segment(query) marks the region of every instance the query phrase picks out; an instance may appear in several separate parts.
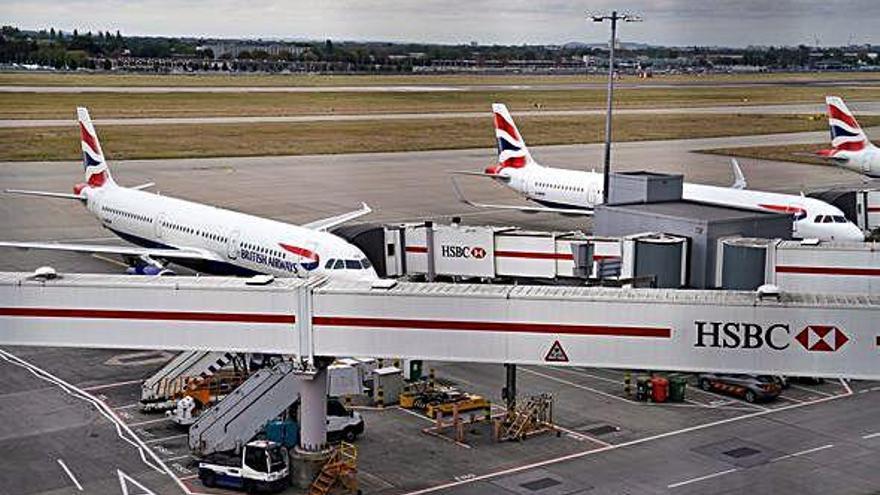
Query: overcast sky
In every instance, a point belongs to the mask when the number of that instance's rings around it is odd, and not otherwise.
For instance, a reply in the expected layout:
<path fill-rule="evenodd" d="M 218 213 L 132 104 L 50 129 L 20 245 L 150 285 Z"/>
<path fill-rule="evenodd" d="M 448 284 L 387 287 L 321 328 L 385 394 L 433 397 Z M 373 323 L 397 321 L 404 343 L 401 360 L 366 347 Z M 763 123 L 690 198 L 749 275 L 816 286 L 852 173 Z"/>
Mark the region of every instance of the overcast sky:
<path fill-rule="evenodd" d="M 178 2 L 163 0 L 0 0 L 3 23 L 30 29 L 54 27 L 66 30 L 121 30 L 123 34 L 183 36 L 402 41 L 446 43 L 559 44 L 571 41 L 598 42 L 607 39 L 607 26 L 585 22 L 585 12 L 604 12 L 614 8 L 643 15 L 646 22 L 623 25 L 620 39 L 662 45 L 722 45 L 729 46 L 814 44 L 817 37 L 822 45 L 879 43 L 880 0 L 632 0 L 627 3 L 604 0 L 577 2 L 558 0 L 339 0 L 190 0 Z"/>

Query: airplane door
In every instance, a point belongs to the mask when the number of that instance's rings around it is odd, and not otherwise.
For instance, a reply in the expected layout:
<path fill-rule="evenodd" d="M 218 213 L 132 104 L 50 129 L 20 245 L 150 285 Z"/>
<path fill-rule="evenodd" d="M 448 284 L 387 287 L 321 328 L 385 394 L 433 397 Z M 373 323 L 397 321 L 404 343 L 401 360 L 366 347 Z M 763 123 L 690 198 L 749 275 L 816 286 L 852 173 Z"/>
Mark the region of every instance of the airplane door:
<path fill-rule="evenodd" d="M 229 234 L 228 238 L 227 249 L 227 255 L 229 259 L 234 260 L 238 258 L 239 254 L 239 243 L 240 235 L 239 231 L 234 231 Z"/>
<path fill-rule="evenodd" d="M 163 225 L 165 222 L 165 218 L 166 218 L 164 213 L 160 213 L 155 217 L 154 222 L 154 232 L 157 239 L 163 239 L 164 231 Z"/>

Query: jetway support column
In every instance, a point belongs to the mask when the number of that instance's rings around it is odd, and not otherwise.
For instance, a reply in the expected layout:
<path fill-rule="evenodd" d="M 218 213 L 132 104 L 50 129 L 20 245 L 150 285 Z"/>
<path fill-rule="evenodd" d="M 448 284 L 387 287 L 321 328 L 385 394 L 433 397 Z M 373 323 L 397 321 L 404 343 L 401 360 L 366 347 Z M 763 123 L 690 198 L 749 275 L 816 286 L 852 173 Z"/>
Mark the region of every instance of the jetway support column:
<path fill-rule="evenodd" d="M 317 359 L 315 364 L 318 370 L 312 379 L 303 379 L 300 394 L 300 441 L 298 446 L 294 448 L 291 456 L 293 467 L 293 484 L 298 487 L 307 489 L 316 477 L 324 464 L 329 458 L 332 451 L 327 444 L 327 432 L 326 428 L 327 418 L 328 373 L 326 364 Z"/>
<path fill-rule="evenodd" d="M 504 365 L 506 373 L 506 377 L 505 386 L 502 391 L 502 396 L 506 402 L 506 407 L 508 411 L 513 411 L 516 406 L 516 398 L 517 394 L 516 385 L 516 364 L 506 363 Z"/>

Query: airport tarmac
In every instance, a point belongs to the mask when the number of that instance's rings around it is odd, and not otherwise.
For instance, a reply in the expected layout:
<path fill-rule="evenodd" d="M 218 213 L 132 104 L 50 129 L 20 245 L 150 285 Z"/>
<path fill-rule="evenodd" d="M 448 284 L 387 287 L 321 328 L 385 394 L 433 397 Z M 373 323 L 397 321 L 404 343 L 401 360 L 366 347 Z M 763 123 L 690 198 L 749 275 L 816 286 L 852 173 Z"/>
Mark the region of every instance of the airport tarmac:
<path fill-rule="evenodd" d="M 606 89 L 606 82 L 582 82 L 580 83 L 534 84 L 399 84 L 390 85 L 380 84 L 335 86 L 135 86 L 122 86 L 0 85 L 0 92 L 77 93 L 205 93 L 317 93 L 340 92 L 448 92 L 471 91 L 514 91 L 518 90 L 543 91 L 590 89 Z M 728 87 L 805 86 L 838 88 L 853 87 L 872 87 L 880 84 L 880 79 L 868 78 L 841 78 L 843 79 L 813 81 L 807 80 L 753 80 L 737 81 L 703 80 L 660 81 L 628 80 L 615 82 L 615 87 L 636 89 L 649 88 L 711 87 L 722 88 Z M 291 82 L 296 83 L 295 76 L 291 76 Z"/>
<path fill-rule="evenodd" d="M 385 113 L 274 116 L 233 116 L 199 117 L 137 118 L 119 118 L 95 119 L 95 126 L 141 125 L 231 124 L 266 123 L 343 122 L 352 121 L 438 119 L 487 118 L 493 114 L 489 108 L 484 112 Z M 824 104 L 781 104 L 779 105 L 739 105 L 675 108 L 623 108 L 615 110 L 615 115 L 670 115 L 686 113 L 691 114 L 748 114 L 752 115 L 765 114 L 783 115 L 798 114 L 823 114 L 826 110 Z M 49 127 L 72 126 L 76 125 L 76 119 L 0 119 L 0 128 Z M 531 110 L 514 112 L 515 117 L 554 117 L 604 115 L 605 109 L 583 109 L 581 110 Z M 855 115 L 880 115 L 880 102 L 864 101 L 852 101 L 848 103 Z"/>
<path fill-rule="evenodd" d="M 880 429 L 876 421 L 880 387 L 870 381 L 793 387 L 773 404 L 753 405 L 691 388 L 685 405 L 636 404 L 622 392 L 620 371 L 520 367 L 520 394 L 553 393 L 560 436 L 542 435 L 518 444 L 496 444 L 481 430 L 467 434 L 470 448 L 420 433 L 431 422 L 397 408 L 382 411 L 364 410 L 368 431 L 360 441 L 360 481 L 365 492 L 386 495 L 429 493 L 559 495 L 569 493 L 863 493 L 880 488 Z M 302 222 L 354 208 L 363 199 L 377 211 L 363 220 L 385 222 L 461 216 L 469 223 L 517 224 L 536 229 L 590 229 L 590 219 L 477 211 L 459 203 L 453 195 L 447 171 L 481 169 L 495 160 L 493 149 L 426 152 L 111 162 L 114 178 L 123 185 L 155 181 L 159 192 L 292 222 Z M 111 424 L 88 405 L 2 360 L 0 371 L 11 379 L 0 388 L 0 446 L 24 462 L 0 463 L 0 493 L 78 493 L 74 478 L 92 493 L 121 493 L 118 470 L 157 493 L 175 493 L 175 483 L 142 463 L 135 448 L 117 436 Z M 93 389 L 193 491 L 208 493 L 198 485 L 182 434 L 162 417 L 137 412 L 138 382 L 162 363 L 142 364 L 131 352 L 60 349 L 7 348 L 74 385 Z M 726 158 L 689 152 L 700 148 L 827 140 L 825 133 L 616 144 L 615 169 L 683 172 L 690 181 L 725 184 L 732 181 Z M 116 241 L 76 201 L 0 196 L 0 222 L 5 240 Z M 839 184 L 861 185 L 859 175 L 831 167 L 767 161 L 741 160 L 751 188 L 793 192 Z M 83 177 L 81 163 L 0 163 L 0 186 L 66 191 Z M 29 270 L 48 263 L 62 271 L 122 272 L 119 265 L 83 254 L 4 251 L 0 270 Z M 499 403 L 504 374 L 501 365 L 429 363 L 439 375 Z M 601 169 L 601 145 L 534 147 L 533 154 L 544 164 Z M 519 201 L 511 191 L 475 178 L 465 190 L 476 199 L 495 202 Z M 96 452 L 76 453 L 87 444 Z M 110 365 L 120 359 L 130 367 Z"/>

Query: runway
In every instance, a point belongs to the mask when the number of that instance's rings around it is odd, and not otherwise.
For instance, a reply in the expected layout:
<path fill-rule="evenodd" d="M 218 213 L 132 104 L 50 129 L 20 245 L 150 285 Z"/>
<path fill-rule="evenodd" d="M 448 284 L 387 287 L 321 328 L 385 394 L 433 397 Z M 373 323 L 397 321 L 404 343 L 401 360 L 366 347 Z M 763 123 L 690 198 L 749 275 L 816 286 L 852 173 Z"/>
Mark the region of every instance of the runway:
<path fill-rule="evenodd" d="M 532 84 L 403 84 L 386 85 L 380 84 L 331 86 L 297 86 L 296 76 L 291 76 L 291 86 L 120 86 L 0 85 L 0 92 L 77 93 L 280 93 L 324 93 L 347 92 L 370 93 L 374 92 L 393 93 L 425 92 L 510 91 L 526 90 L 531 91 L 546 91 L 592 89 L 604 89 L 606 85 L 605 81 L 599 82 Z M 697 80 L 662 82 L 655 80 L 619 81 L 614 85 L 618 88 L 629 88 L 633 89 L 652 88 L 713 87 L 719 88 L 740 87 L 793 86 L 834 87 L 867 87 L 880 85 L 880 76 L 876 78 L 845 78 L 833 80 L 808 81 L 804 80 L 775 80 L 757 81 L 753 80 L 737 81 Z M 466 73 L 463 77 L 471 76 Z"/>
<path fill-rule="evenodd" d="M 170 117 L 166 118 L 115 118 L 94 120 L 95 125 L 103 126 L 148 125 L 227 124 L 274 123 L 340 122 L 385 120 L 448 119 L 476 118 L 483 119 L 492 115 L 490 110 L 483 112 L 382 113 L 313 115 L 271 116 Z M 780 115 L 801 114 L 824 114 L 825 104 L 811 104 L 761 105 L 733 105 L 727 106 L 660 108 L 625 108 L 615 109 L 615 115 L 659 115 L 682 114 L 747 114 L 751 115 L 770 114 Z M 71 126 L 76 125 L 76 119 L 2 119 L 0 123 L 0 128 L 50 127 Z M 515 117 L 556 117 L 605 115 L 605 109 L 582 109 L 580 110 L 531 110 L 514 112 Z M 880 115 L 880 102 L 862 101 L 847 102 L 856 115 Z"/>

